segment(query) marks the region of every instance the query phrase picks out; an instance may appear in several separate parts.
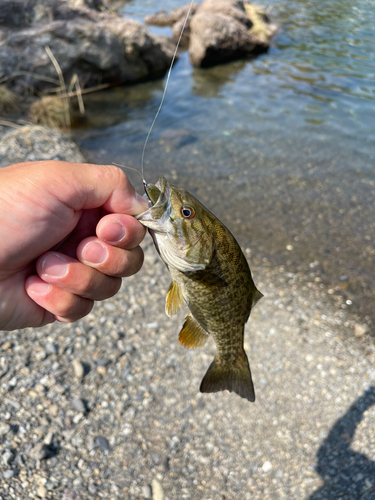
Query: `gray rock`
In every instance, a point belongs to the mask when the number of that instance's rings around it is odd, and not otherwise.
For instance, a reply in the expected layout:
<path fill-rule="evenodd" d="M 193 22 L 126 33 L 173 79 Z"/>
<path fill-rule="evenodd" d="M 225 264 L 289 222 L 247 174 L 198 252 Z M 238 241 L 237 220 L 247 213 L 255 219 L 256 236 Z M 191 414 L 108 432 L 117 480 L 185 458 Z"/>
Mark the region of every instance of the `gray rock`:
<path fill-rule="evenodd" d="M 75 74 L 79 77 L 81 88 L 106 83 L 115 84 L 132 83 L 161 76 L 168 70 L 171 62 L 171 51 L 165 49 L 166 41 L 162 45 L 159 38 L 152 36 L 140 22 L 108 14 L 98 13 L 90 9 L 74 9 L 65 2 L 60 1 L 47 8 L 44 2 L 37 2 L 43 12 L 37 23 L 35 16 L 35 8 L 32 12 L 29 25 L 22 29 L 8 31 L 5 27 L 0 33 L 8 42 L 0 46 L 0 58 L 2 62 L 2 77 L 9 77 L 9 84 L 20 94 L 27 92 L 32 88 L 38 91 L 60 85 L 56 70 L 45 49 L 47 45 L 60 66 L 67 86 Z M 13 24 L 20 25 L 19 14 L 13 16 L 14 8 L 8 7 L 14 18 Z M 35 0 L 27 0 L 25 9 L 30 9 Z M 44 8 L 50 9 L 48 15 L 44 13 Z M 10 15 L 3 17 L 3 25 Z M 7 7 L 10 0 L 6 0 Z"/>
<path fill-rule="evenodd" d="M 96 493 L 96 487 L 94 483 L 89 483 L 88 488 L 87 488 L 89 493 L 93 495 Z"/>
<path fill-rule="evenodd" d="M 5 435 L 11 430 L 11 426 L 9 424 L 5 423 L 0 423 L 0 436 L 4 436 Z"/>
<path fill-rule="evenodd" d="M 15 473 L 13 470 L 7 470 L 3 472 L 3 478 L 5 479 L 9 479 L 13 477 Z"/>
<path fill-rule="evenodd" d="M 84 413 L 86 412 L 86 407 L 82 399 L 78 398 L 73 398 L 72 400 L 72 404 L 75 409 L 79 412 Z"/>
<path fill-rule="evenodd" d="M 142 492 L 143 498 L 148 499 L 152 497 L 152 493 L 151 488 L 149 485 L 146 485 L 142 487 Z"/>
<path fill-rule="evenodd" d="M 110 360 L 108 359 L 102 358 L 98 358 L 95 360 L 98 366 L 107 366 L 110 362 Z"/>
<path fill-rule="evenodd" d="M 29 455 L 32 459 L 37 460 L 43 460 L 49 457 L 50 455 L 50 451 L 49 446 L 43 443 L 39 443 L 33 447 L 29 454 Z"/>
<path fill-rule="evenodd" d="M 56 20 L 68 20 L 73 19 L 79 16 L 84 19 L 97 20 L 98 16 L 96 12 L 87 8 L 78 2 L 61 0 L 55 0 L 52 2 L 49 0 L 2 0 L 0 14 L 0 27 L 16 29 L 40 24 L 47 21 Z M 92 3 L 97 2 L 99 4 L 100 0 L 92 0 Z"/>
<path fill-rule="evenodd" d="M 94 447 L 99 447 L 106 451 L 108 451 L 110 450 L 110 446 L 108 441 L 105 437 L 101 436 L 97 436 L 94 441 Z"/>
<path fill-rule="evenodd" d="M 5 450 L 4 454 L 2 456 L 2 461 L 5 465 L 9 465 L 13 460 L 14 458 L 14 454 L 9 450 Z"/>
<path fill-rule="evenodd" d="M 18 162 L 44 160 L 58 160 L 74 162 L 84 162 L 85 160 L 76 144 L 67 136 L 61 133 L 45 127 L 34 125 L 30 125 L 5 135 L 0 141 L 0 167 L 4 167 Z"/>
<path fill-rule="evenodd" d="M 58 346 L 55 344 L 51 342 L 47 342 L 45 346 L 45 349 L 48 354 L 58 354 Z"/>

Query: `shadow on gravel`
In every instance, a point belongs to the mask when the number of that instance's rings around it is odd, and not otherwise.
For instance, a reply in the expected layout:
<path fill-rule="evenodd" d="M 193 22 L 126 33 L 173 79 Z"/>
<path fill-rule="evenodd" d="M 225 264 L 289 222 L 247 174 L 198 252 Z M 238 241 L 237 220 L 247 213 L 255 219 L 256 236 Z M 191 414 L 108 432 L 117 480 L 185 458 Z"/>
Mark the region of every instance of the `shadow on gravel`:
<path fill-rule="evenodd" d="M 375 463 L 364 455 L 354 451 L 350 448 L 357 427 L 363 418 L 364 412 L 375 404 L 375 387 L 370 387 L 364 393 L 335 424 L 331 431 L 318 450 L 316 470 L 322 478 L 324 485 L 311 495 L 307 500 L 375 500 Z"/>

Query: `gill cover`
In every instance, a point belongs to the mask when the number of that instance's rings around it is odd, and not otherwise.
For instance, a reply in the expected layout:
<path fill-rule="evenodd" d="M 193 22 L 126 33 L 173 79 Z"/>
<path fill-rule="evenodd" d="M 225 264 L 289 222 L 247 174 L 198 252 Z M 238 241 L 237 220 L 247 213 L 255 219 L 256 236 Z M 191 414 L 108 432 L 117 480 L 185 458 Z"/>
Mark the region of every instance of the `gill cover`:
<path fill-rule="evenodd" d="M 190 272 L 204 270 L 211 261 L 213 250 L 213 237 L 206 228 L 203 221 L 204 207 L 191 195 L 186 191 L 170 184 L 163 176 L 155 185 L 147 184 L 145 188 L 150 205 L 149 209 L 136 217 L 140 223 L 149 228 L 150 233 L 154 240 L 156 248 L 162 259 L 167 265 L 181 272 Z M 187 205 L 194 209 L 195 216 L 191 219 L 184 218 L 180 210 Z"/>

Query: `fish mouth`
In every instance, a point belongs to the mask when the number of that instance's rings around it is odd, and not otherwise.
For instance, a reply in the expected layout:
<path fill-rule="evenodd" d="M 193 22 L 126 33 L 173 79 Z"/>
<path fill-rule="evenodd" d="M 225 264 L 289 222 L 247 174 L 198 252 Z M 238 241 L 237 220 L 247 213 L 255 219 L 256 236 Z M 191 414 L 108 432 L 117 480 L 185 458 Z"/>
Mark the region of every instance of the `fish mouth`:
<path fill-rule="evenodd" d="M 168 217 L 170 202 L 170 186 L 167 180 L 163 177 L 161 177 L 156 184 L 145 184 L 145 193 L 144 197 L 147 197 L 149 205 L 148 210 L 136 216 L 137 220 L 147 227 L 156 230 L 155 222 L 158 221 L 158 225 L 160 225 L 164 219 Z"/>
<path fill-rule="evenodd" d="M 169 199 L 170 189 L 168 181 L 162 176 L 155 185 L 151 184 L 145 184 L 145 192 L 148 199 L 150 208 L 158 207 L 165 204 L 165 202 Z"/>

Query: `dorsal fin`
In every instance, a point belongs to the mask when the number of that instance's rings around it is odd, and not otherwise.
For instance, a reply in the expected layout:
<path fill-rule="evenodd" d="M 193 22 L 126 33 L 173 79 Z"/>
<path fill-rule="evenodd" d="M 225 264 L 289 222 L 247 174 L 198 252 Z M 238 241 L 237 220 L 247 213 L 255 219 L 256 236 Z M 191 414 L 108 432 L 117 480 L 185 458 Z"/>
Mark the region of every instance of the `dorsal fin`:
<path fill-rule="evenodd" d="M 191 349 L 198 348 L 204 346 L 208 338 L 208 334 L 199 324 L 190 313 L 186 318 L 183 326 L 179 334 L 179 341 L 183 347 Z"/>
<path fill-rule="evenodd" d="M 179 286 L 176 281 L 173 280 L 170 285 L 166 298 L 166 303 L 165 307 L 166 313 L 169 317 L 177 313 L 180 309 L 184 302 L 182 294 Z"/>

